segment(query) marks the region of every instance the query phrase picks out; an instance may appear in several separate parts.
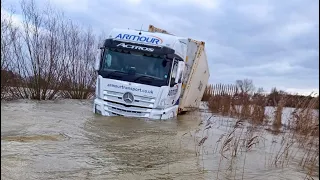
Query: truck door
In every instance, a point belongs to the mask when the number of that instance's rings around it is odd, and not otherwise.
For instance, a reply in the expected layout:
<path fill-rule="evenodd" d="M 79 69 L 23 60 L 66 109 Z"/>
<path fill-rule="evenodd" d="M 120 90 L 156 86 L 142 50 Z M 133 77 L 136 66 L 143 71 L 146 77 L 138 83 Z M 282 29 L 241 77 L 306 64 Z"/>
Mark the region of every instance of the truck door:
<path fill-rule="evenodd" d="M 181 62 L 180 62 L 176 59 L 174 59 L 173 63 L 173 67 L 172 69 L 170 86 L 168 96 L 168 105 L 178 105 L 180 96 L 182 81 L 181 82 L 183 71 L 182 67 L 185 65 Z"/>

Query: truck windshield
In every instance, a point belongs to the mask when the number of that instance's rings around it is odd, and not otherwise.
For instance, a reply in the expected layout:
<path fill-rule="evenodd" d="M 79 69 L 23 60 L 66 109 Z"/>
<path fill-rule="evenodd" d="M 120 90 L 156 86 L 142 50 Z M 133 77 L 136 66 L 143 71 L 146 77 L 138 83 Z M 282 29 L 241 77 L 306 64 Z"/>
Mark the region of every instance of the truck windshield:
<path fill-rule="evenodd" d="M 115 79 L 120 80 L 139 83 L 144 84 L 161 87 L 160 86 L 168 85 L 169 81 L 171 67 L 171 63 L 162 56 L 155 56 L 151 54 L 142 53 L 138 53 L 133 51 L 126 51 L 114 49 L 109 49 L 105 51 L 103 56 L 101 69 L 99 74 L 105 78 Z"/>

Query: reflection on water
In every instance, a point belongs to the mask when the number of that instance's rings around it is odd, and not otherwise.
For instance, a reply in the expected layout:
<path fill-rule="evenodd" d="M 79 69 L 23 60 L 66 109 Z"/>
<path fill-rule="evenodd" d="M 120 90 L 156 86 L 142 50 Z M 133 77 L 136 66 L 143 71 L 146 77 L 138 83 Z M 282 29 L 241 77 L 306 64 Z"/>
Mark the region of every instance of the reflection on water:
<path fill-rule="evenodd" d="M 239 174 L 229 173 L 234 171 L 226 170 L 224 166 L 219 166 L 220 158 L 219 153 L 211 153 L 218 139 L 227 129 L 231 121 L 215 121 L 216 126 L 210 131 L 210 135 L 207 141 L 200 151 L 202 155 L 196 157 L 196 152 L 199 151 L 193 131 L 197 130 L 200 135 L 204 135 L 203 125 L 199 126 L 202 120 L 208 118 L 209 114 L 197 113 L 181 116 L 176 119 L 163 121 L 117 117 L 103 117 L 92 114 L 91 109 L 92 105 L 90 101 L 62 100 L 58 101 L 35 102 L 31 101 L 18 101 L 6 103 L 2 102 L 1 107 L 1 173 L 2 179 L 217 179 L 218 170 L 220 179 L 300 179 L 304 173 L 298 171 L 293 165 L 283 169 L 273 168 L 264 169 L 264 160 L 258 160 L 263 157 L 260 153 L 254 152 L 247 155 L 244 176 L 238 169 Z"/>

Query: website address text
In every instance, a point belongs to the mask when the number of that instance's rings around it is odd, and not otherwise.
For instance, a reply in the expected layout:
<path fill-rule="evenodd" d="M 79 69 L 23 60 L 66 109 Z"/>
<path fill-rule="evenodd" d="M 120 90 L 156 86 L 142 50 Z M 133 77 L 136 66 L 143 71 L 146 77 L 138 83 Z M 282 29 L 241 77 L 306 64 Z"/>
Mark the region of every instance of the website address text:
<path fill-rule="evenodd" d="M 153 91 L 151 90 L 147 90 L 139 88 L 131 87 L 129 87 L 122 85 L 109 84 L 106 86 L 110 87 L 122 89 L 134 91 L 139 92 L 147 93 L 149 94 L 153 94 Z"/>

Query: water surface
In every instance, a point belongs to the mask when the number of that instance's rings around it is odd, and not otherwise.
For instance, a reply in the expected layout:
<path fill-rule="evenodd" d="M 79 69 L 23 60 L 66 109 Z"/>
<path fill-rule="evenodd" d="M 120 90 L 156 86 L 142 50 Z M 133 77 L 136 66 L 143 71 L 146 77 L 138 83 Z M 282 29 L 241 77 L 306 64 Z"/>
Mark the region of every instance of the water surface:
<path fill-rule="evenodd" d="M 213 123 L 210 131 L 204 131 L 206 121 L 212 114 L 201 112 L 180 116 L 176 119 L 163 121 L 117 117 L 102 117 L 92 113 L 92 103 L 88 101 L 66 100 L 38 102 L 34 101 L 19 100 L 19 101 L 1 102 L 1 179 L 182 179 L 291 179 L 300 179 L 305 177 L 305 173 L 293 164 L 284 168 L 266 167 L 266 155 L 269 148 L 265 145 L 247 154 L 245 162 L 240 158 L 234 161 L 233 171 L 228 163 L 221 162 L 221 155 L 215 151 L 219 137 L 228 131 L 234 120 L 217 116 L 211 118 Z M 209 137 L 202 146 L 198 146 L 199 140 L 205 136 Z M 194 131 L 199 132 L 195 135 Z M 198 125 L 203 121 L 202 125 Z"/>

